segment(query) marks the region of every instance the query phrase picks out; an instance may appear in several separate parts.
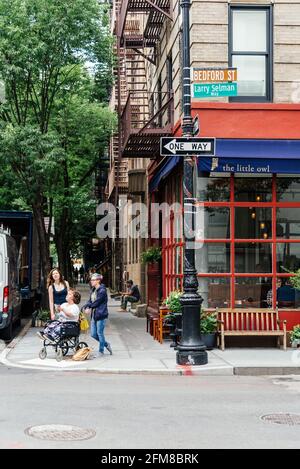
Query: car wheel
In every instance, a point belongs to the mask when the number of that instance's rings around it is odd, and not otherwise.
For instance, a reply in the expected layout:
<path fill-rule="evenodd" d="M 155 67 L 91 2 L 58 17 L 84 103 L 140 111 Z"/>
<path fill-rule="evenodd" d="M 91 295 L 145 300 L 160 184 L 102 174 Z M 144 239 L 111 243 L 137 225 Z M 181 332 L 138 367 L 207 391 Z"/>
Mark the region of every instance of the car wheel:
<path fill-rule="evenodd" d="M 1 334 L 1 338 L 6 341 L 11 341 L 13 337 L 13 325 L 11 320 L 9 324 L 5 329 L 2 329 Z"/>
<path fill-rule="evenodd" d="M 39 358 L 43 360 L 47 357 L 47 352 L 46 347 L 44 347 L 40 350 L 39 354 Z"/>

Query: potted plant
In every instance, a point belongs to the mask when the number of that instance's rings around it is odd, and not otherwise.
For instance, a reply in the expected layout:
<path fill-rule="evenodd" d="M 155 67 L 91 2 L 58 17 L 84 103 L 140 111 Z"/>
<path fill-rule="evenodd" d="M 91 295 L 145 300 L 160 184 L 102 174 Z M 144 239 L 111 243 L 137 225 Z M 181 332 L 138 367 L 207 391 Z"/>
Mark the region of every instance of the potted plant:
<path fill-rule="evenodd" d="M 164 318 L 164 323 L 170 327 L 170 337 L 172 338 L 172 342 L 170 346 L 174 347 L 177 345 L 178 339 L 181 334 L 182 320 L 182 307 L 180 301 L 180 299 L 183 294 L 183 292 L 179 290 L 176 290 L 171 292 L 164 302 L 164 305 L 168 308 L 170 312 Z"/>
<path fill-rule="evenodd" d="M 296 347 L 299 348 L 300 346 L 300 324 L 298 324 L 293 327 L 293 328 L 290 335 L 290 340 L 292 347 Z"/>
<path fill-rule="evenodd" d="M 47 310 L 39 310 L 39 311 L 36 317 L 36 322 L 35 320 L 36 327 L 40 327 L 44 326 L 47 321 L 50 320 L 50 312 Z"/>
<path fill-rule="evenodd" d="M 217 316 L 216 312 L 207 312 L 204 310 L 202 310 L 201 315 L 200 326 L 200 330 L 201 338 L 205 345 L 208 350 L 212 350 L 216 345 L 217 320 Z"/>
<path fill-rule="evenodd" d="M 141 253 L 141 260 L 143 264 L 147 264 L 157 262 L 161 259 L 161 248 L 156 246 L 152 246 L 145 251 Z"/>

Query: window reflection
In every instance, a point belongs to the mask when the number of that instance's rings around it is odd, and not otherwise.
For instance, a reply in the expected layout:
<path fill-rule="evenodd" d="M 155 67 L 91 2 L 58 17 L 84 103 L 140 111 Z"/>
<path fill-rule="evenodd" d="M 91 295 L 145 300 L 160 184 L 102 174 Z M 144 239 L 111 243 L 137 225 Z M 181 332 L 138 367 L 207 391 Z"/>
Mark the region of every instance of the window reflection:
<path fill-rule="evenodd" d="M 293 238 L 300 238 L 300 213 L 299 208 L 278 208 L 277 211 L 277 216 L 276 233 L 277 237 L 288 238 L 286 239 Z"/>
<path fill-rule="evenodd" d="M 197 272 L 202 273 L 226 273 L 230 272 L 230 244 L 226 243 L 206 243 L 202 244 L 199 244 L 199 248 L 195 249 L 195 254 L 196 266 Z"/>
<path fill-rule="evenodd" d="M 287 178 L 281 177 L 276 180 L 277 191 L 276 189 L 277 197 L 277 201 L 284 202 L 284 201 L 293 202 L 300 202 L 300 177 L 291 178 Z"/>
<path fill-rule="evenodd" d="M 272 279 L 270 278 L 259 277 L 255 278 L 246 278 L 236 278 L 235 283 L 235 307 L 240 308 L 263 308 L 269 306 L 268 301 L 268 293 L 272 288 Z"/>
<path fill-rule="evenodd" d="M 235 243 L 235 271 L 238 273 L 272 273 L 272 255 L 271 244 L 267 243 Z"/>
<path fill-rule="evenodd" d="M 256 239 L 254 238 L 263 239 L 269 239 L 272 234 L 272 228 L 271 219 L 272 213 L 271 208 L 259 207 L 236 207 L 235 210 L 235 238 L 240 239 Z"/>
<path fill-rule="evenodd" d="M 199 286 L 198 293 L 202 296 L 203 300 L 203 307 L 209 308 L 224 307 L 230 307 L 230 283 L 229 278 L 209 278 L 199 277 L 198 280 Z"/>
<path fill-rule="evenodd" d="M 209 239 L 215 239 L 219 238 L 222 239 L 230 237 L 230 209 L 226 207 L 198 207 L 197 214 L 197 225 L 201 225 L 201 229 L 196 231 L 199 233 L 203 233 L 204 231 L 204 238 Z M 198 234 L 197 238 L 199 239 L 199 234 Z"/>
<path fill-rule="evenodd" d="M 272 178 L 235 178 L 234 182 L 235 188 L 235 200 L 238 201 L 269 202 L 272 200 Z"/>
<path fill-rule="evenodd" d="M 277 243 L 276 251 L 277 263 L 277 272 L 286 272 L 287 270 L 294 271 L 300 268 L 300 243 Z"/>
<path fill-rule="evenodd" d="M 206 202 L 207 201 L 213 201 L 211 202 L 220 201 L 230 201 L 230 179 L 225 177 L 220 178 L 198 177 L 197 180 L 197 200 Z"/>

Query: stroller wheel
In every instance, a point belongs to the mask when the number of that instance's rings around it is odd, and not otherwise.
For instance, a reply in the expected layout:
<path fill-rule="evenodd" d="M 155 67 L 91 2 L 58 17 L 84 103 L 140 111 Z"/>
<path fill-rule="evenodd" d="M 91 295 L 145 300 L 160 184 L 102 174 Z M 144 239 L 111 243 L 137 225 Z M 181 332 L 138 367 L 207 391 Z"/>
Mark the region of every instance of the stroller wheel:
<path fill-rule="evenodd" d="M 76 347 L 76 351 L 82 348 L 88 347 L 88 344 L 84 342 L 79 342 L 77 346 Z"/>
<path fill-rule="evenodd" d="M 62 362 L 63 356 L 63 352 L 61 348 L 58 348 L 56 352 L 56 360 L 60 362 L 61 360 Z"/>
<path fill-rule="evenodd" d="M 63 356 L 66 356 L 69 350 L 69 347 L 68 342 L 64 342 L 60 345 L 62 346 L 60 347 L 62 351 Z"/>
<path fill-rule="evenodd" d="M 46 347 L 44 347 L 40 350 L 39 354 L 39 358 L 43 360 L 44 359 L 47 357 L 47 352 Z"/>

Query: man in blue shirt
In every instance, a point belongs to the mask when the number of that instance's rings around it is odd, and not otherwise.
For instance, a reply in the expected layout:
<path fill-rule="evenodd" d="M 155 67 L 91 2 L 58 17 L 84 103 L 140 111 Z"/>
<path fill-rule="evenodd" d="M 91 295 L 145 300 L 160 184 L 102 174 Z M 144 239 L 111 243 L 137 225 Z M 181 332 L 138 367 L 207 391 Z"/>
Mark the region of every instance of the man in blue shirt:
<path fill-rule="evenodd" d="M 277 290 L 277 296 L 278 306 L 281 307 L 295 307 L 295 290 L 290 283 L 289 279 L 287 279 L 285 284 L 279 288 Z"/>

